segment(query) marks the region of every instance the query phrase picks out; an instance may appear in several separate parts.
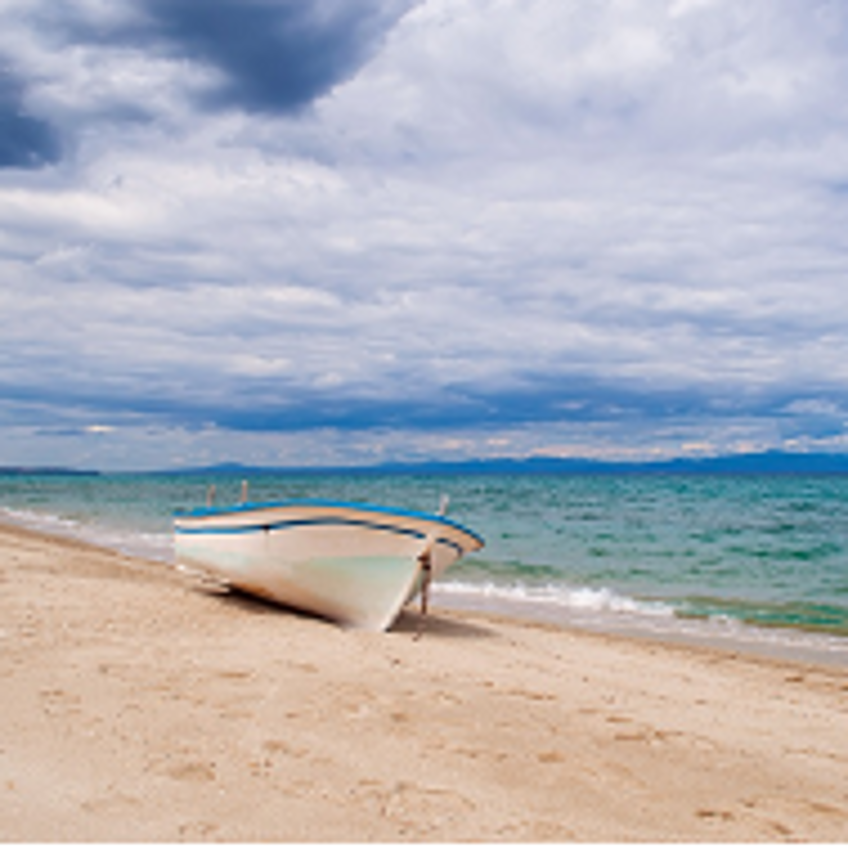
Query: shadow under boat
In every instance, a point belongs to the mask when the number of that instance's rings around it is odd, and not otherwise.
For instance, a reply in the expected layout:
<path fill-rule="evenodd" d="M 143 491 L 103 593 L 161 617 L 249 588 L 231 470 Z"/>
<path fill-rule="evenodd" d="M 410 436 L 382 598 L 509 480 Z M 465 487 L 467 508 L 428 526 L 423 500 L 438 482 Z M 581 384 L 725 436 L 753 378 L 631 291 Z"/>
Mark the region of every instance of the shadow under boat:
<path fill-rule="evenodd" d="M 451 617 L 431 607 L 426 614 L 410 606 L 402 610 L 389 629 L 388 633 L 409 634 L 426 638 L 482 639 L 496 637 L 495 631 L 481 624 Z M 337 623 L 332 619 L 247 592 L 236 587 L 214 582 L 197 583 L 196 589 L 205 594 L 219 598 L 221 602 L 252 615 L 267 615 L 271 616 L 290 615 L 300 619 L 322 622 L 338 627 Z"/>

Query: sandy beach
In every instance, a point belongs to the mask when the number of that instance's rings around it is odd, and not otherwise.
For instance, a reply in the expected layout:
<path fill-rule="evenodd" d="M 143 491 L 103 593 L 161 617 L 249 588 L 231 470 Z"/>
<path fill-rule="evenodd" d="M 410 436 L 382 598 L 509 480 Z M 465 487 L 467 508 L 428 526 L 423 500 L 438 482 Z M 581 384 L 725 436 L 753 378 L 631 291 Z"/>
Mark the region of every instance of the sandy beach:
<path fill-rule="evenodd" d="M 701 649 L 600 636 L 481 616 L 435 611 L 421 640 L 412 610 L 387 635 L 347 632 L 327 623 L 192 583 L 168 567 L 5 525 L 0 527 L 0 670 L 3 696 L 0 726 L 0 838 L 10 841 L 848 841 L 848 671 Z"/>

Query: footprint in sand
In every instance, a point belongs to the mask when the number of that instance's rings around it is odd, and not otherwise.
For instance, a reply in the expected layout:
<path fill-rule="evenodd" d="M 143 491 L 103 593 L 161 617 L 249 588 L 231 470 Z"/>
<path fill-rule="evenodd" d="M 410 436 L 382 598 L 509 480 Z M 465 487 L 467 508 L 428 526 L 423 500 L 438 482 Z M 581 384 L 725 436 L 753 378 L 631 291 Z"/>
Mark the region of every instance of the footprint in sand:
<path fill-rule="evenodd" d="M 179 834 L 181 839 L 185 841 L 204 841 L 214 837 L 214 836 L 220 829 L 218 825 L 212 823 L 199 821 L 201 822 L 190 822 L 184 823 L 179 826 Z"/>
<path fill-rule="evenodd" d="M 558 751 L 548 751 L 537 754 L 537 758 L 538 762 L 546 765 L 563 763 L 567 761 L 567 756 Z"/>
<path fill-rule="evenodd" d="M 176 780 L 191 782 L 210 782 L 215 780 L 216 776 L 216 772 L 214 763 L 199 761 L 195 761 L 178 764 L 167 770 L 168 776 Z"/>

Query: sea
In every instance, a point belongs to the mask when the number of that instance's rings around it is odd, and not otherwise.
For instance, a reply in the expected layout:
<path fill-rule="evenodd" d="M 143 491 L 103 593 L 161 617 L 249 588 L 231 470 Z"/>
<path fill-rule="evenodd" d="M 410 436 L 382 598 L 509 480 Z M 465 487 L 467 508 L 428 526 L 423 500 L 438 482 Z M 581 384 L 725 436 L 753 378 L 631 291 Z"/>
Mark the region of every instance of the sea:
<path fill-rule="evenodd" d="M 486 547 L 455 565 L 434 588 L 433 601 L 438 608 L 480 611 L 591 631 L 672 642 L 704 644 L 725 649 L 848 667 L 848 475 L 676 474 L 381 473 L 370 470 L 339 473 L 264 473 L 248 477 L 250 502 L 311 498 L 367 503 L 436 512 L 444 495 L 450 497 L 448 516 L 484 537 Z M 174 511 L 204 505 L 210 486 L 215 486 L 217 504 L 238 503 L 243 481 L 238 473 L 192 473 L 154 474 L 0 474 L 0 519 L 59 535 L 70 536 L 148 559 L 173 564 L 172 519 Z"/>

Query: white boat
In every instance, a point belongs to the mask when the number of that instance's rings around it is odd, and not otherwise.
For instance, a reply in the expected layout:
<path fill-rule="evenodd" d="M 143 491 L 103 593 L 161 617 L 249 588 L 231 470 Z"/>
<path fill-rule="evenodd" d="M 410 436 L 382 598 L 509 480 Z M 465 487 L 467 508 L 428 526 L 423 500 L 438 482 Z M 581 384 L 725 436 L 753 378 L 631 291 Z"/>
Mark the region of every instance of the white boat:
<path fill-rule="evenodd" d="M 444 516 L 372 505 L 313 500 L 268 503 L 243 504 L 230 507 L 208 507 L 174 514 L 176 563 L 182 567 L 209 573 L 238 589 L 360 629 L 382 631 L 390 627 L 405 604 L 421 590 L 424 611 L 430 583 L 461 557 L 484 546 L 481 536 Z"/>

